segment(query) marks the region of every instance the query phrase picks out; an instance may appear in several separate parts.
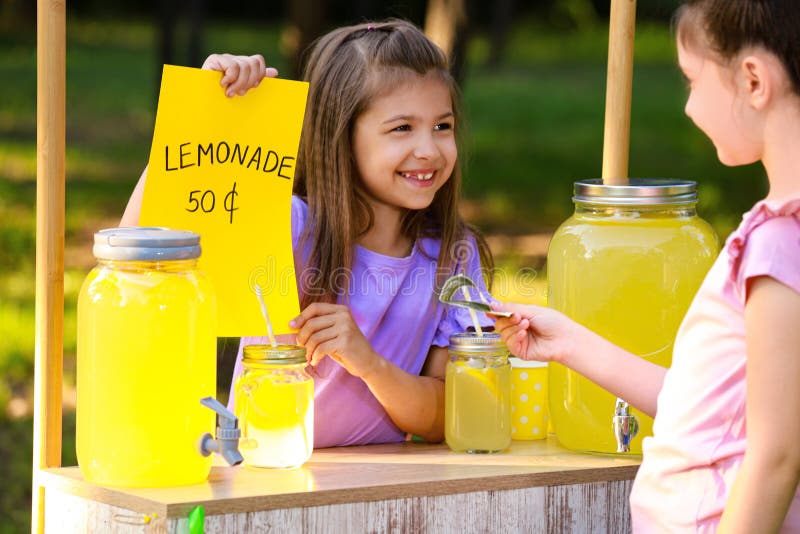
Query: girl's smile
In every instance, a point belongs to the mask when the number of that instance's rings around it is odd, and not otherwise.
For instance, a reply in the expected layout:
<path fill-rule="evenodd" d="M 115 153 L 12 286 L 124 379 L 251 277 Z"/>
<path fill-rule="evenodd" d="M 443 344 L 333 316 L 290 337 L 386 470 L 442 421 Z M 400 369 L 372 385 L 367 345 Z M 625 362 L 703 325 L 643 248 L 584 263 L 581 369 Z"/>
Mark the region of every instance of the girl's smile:
<path fill-rule="evenodd" d="M 398 174 L 404 178 L 410 181 L 411 184 L 418 187 L 431 187 L 434 183 L 433 178 L 437 170 L 423 169 L 422 170 L 406 171 L 398 171 Z"/>
<path fill-rule="evenodd" d="M 353 150 L 361 181 L 373 208 L 388 207 L 399 212 L 423 209 L 430 205 L 436 193 L 449 178 L 453 170 L 457 156 L 451 95 L 448 85 L 435 73 L 420 77 L 410 71 L 407 81 L 374 98 L 365 112 L 356 119 L 353 134 Z"/>

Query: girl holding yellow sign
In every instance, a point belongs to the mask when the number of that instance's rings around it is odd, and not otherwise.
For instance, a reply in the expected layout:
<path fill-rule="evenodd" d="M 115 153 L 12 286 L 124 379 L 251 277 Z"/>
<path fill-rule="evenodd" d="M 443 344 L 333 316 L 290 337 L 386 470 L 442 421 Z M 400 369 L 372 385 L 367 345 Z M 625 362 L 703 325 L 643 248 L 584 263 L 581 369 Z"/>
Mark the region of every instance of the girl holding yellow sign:
<path fill-rule="evenodd" d="M 436 442 L 444 440 L 444 380 L 449 336 L 473 325 L 467 310 L 445 307 L 435 298 L 442 281 L 459 271 L 476 281 L 485 294 L 481 263 L 491 267 L 491 256 L 483 238 L 467 226 L 457 213 L 461 186 L 457 141 L 460 125 L 457 87 L 449 73 L 447 56 L 410 22 L 392 20 L 339 28 L 320 38 L 311 49 L 304 78 L 311 85 L 296 168 L 292 213 L 292 234 L 302 313 L 290 323 L 315 370 L 315 447 L 404 441 L 409 433 Z M 204 66 L 224 72 L 222 82 L 228 95 L 242 94 L 270 73 L 260 56 L 213 55 Z M 267 342 L 265 338 L 245 337 L 240 346 Z M 136 222 L 136 199 L 129 206 L 128 222 Z M 234 376 L 241 372 L 241 349 Z"/>

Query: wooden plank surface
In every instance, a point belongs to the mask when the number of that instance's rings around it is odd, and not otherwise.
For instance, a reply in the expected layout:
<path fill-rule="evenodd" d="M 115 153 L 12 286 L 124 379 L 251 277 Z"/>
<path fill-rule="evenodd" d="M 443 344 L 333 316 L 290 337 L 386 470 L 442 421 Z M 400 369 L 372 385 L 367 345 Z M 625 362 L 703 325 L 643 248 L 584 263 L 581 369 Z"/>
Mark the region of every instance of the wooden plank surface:
<path fill-rule="evenodd" d="M 69 494 L 146 514 L 158 513 L 160 517 L 185 517 L 192 508 L 202 504 L 207 515 L 230 514 L 428 496 L 437 496 L 474 492 L 632 480 L 641 460 L 636 457 L 615 457 L 573 453 L 558 446 L 553 439 L 536 441 L 515 441 L 507 452 L 491 455 L 472 455 L 452 452 L 444 445 L 407 443 L 324 449 L 316 450 L 309 462 L 297 470 L 276 470 L 215 466 L 207 483 L 179 487 L 127 489 L 101 487 L 85 482 L 77 468 L 50 469 L 40 474 L 41 484 Z"/>
<path fill-rule="evenodd" d="M 509 533 L 576 534 L 602 532 L 624 534 L 631 531 L 628 497 L 632 482 L 628 480 L 563 486 L 537 487 L 498 491 L 487 491 L 318 506 L 213 515 L 205 517 L 204 530 L 205 534 L 270 533 L 350 534 L 354 532 L 368 532 L 373 534 L 406 532 L 439 534 L 449 532 L 464 534 L 475 532 Z M 145 516 L 120 508 L 52 491 L 49 495 L 47 510 L 48 524 L 59 526 L 49 531 L 59 534 L 84 534 L 88 532 L 113 532 L 117 534 L 185 534 L 188 530 L 188 519 Z"/>

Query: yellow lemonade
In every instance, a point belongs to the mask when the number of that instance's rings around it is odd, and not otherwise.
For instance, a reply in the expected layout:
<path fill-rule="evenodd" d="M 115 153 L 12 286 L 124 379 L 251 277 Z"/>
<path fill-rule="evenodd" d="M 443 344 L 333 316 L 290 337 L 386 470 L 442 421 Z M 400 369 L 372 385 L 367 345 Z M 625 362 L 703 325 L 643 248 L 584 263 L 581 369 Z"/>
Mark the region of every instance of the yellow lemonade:
<path fill-rule="evenodd" d="M 510 390 L 511 374 L 509 364 L 493 366 L 480 357 L 448 362 L 446 371 L 445 392 L 445 433 L 447 445 L 454 451 L 479 452 L 496 452 L 507 448 L 511 441 L 511 423 Z"/>
<path fill-rule="evenodd" d="M 551 242 L 548 258 L 549 305 L 629 351 L 661 366 L 669 367 L 675 335 L 689 305 L 717 254 L 718 248 L 716 236 L 709 225 L 695 215 L 693 203 L 690 210 L 674 207 L 580 209 L 558 229 Z M 616 398 L 587 379 L 561 365 L 550 363 L 549 368 L 549 410 L 558 440 L 570 449 L 614 454 L 617 448 L 611 424 Z M 633 409 L 641 427 L 632 444 L 631 453 L 641 453 L 642 438 L 652 434 L 652 419 Z"/>
<path fill-rule="evenodd" d="M 137 487 L 169 486 L 201 482 L 208 476 L 212 457 L 203 457 L 198 450 L 199 438 L 206 432 L 214 432 L 215 414 L 200 404 L 200 398 L 215 395 L 216 365 L 216 329 L 213 291 L 209 281 L 196 271 L 196 260 L 103 262 L 90 272 L 81 289 L 78 301 L 77 374 L 77 456 L 82 473 L 87 480 L 102 485 Z"/>
<path fill-rule="evenodd" d="M 310 458 L 313 448 L 314 396 L 314 382 L 304 371 L 306 363 L 304 358 L 299 358 L 302 363 L 267 363 L 263 360 L 257 364 L 247 357 L 253 353 L 248 349 L 261 346 L 247 346 L 245 350 L 244 371 L 237 379 L 234 391 L 234 411 L 239 420 L 242 436 L 240 450 L 247 465 L 258 467 L 289 468 L 300 466 Z"/>

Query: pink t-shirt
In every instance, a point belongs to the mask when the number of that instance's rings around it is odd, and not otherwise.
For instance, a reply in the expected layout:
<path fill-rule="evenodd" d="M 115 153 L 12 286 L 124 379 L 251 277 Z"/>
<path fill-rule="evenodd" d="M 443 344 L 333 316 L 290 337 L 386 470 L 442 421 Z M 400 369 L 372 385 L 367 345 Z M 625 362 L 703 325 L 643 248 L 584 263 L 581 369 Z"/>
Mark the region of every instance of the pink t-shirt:
<path fill-rule="evenodd" d="M 726 245 L 701 286 L 677 334 L 672 362 L 659 395 L 653 436 L 645 439 L 643 445 L 643 462 L 635 481 L 630 499 L 634 532 L 715 532 L 744 456 L 746 445 L 746 373 L 745 310 L 747 279 L 760 276 L 769 276 L 800 293 L 800 199 L 780 203 L 761 201 L 745 214 L 739 228 L 728 238 Z M 800 494 L 796 494 L 784 524 L 784 529 L 800 530 Z"/>

